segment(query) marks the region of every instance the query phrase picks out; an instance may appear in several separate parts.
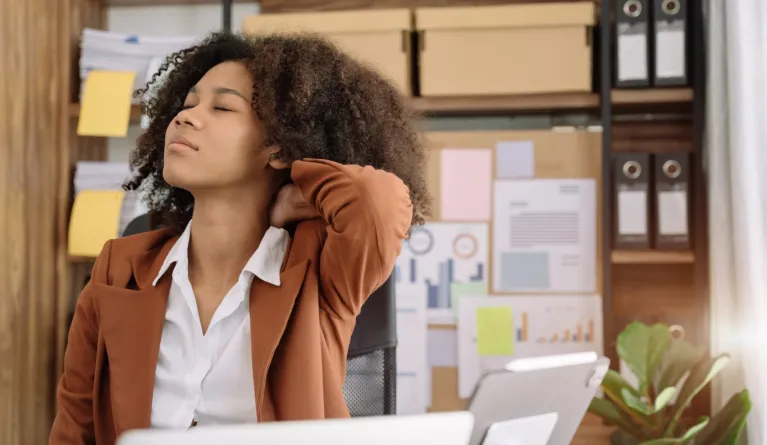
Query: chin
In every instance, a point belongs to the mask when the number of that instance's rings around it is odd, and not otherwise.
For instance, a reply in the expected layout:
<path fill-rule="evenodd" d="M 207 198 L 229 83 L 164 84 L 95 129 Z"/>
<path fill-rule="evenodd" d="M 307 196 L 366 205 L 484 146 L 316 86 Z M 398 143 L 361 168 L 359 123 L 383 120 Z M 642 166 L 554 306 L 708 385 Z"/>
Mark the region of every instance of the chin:
<path fill-rule="evenodd" d="M 192 179 L 193 173 L 185 169 L 178 168 L 179 166 L 170 165 L 167 163 L 163 166 L 162 175 L 165 182 L 174 187 L 189 190 L 190 188 L 194 188 L 194 180 Z"/>

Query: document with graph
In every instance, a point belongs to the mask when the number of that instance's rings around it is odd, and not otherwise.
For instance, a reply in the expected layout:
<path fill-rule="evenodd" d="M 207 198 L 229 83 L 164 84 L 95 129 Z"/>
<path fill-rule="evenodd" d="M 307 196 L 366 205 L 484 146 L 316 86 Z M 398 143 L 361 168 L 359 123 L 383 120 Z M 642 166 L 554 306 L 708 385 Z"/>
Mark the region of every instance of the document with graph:
<path fill-rule="evenodd" d="M 508 362 L 515 358 L 526 358 L 547 355 L 594 351 L 602 355 L 603 343 L 602 298 L 597 295 L 580 296 L 576 295 L 532 295 L 528 296 L 490 296 L 461 299 L 458 311 L 458 341 L 459 397 L 470 397 L 481 376 L 490 371 L 503 369 Z"/>
<path fill-rule="evenodd" d="M 594 179 L 535 179 L 495 181 L 494 187 L 493 248 L 493 289 L 495 293 L 524 292 L 591 293 L 596 291 L 596 189 Z"/>
<path fill-rule="evenodd" d="M 395 276 L 398 294 L 401 286 L 416 286 L 427 301 L 429 323 L 446 324 L 454 324 L 456 301 L 464 297 L 487 295 L 488 227 L 487 223 L 429 223 L 425 225 L 414 228 L 409 239 L 405 242 L 395 267 Z"/>

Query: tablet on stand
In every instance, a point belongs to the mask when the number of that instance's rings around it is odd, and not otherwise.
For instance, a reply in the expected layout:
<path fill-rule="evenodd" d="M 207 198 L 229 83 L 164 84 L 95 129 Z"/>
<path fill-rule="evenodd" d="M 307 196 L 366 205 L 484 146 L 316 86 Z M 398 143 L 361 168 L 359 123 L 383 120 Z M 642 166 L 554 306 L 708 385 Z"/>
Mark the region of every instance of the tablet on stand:
<path fill-rule="evenodd" d="M 475 423 L 469 445 L 569 445 L 579 426 L 609 367 L 609 359 L 605 357 L 599 358 L 596 353 L 577 353 L 516 360 L 509 363 L 504 370 L 488 373 L 481 379 L 471 399 L 469 410 L 474 416 Z"/>

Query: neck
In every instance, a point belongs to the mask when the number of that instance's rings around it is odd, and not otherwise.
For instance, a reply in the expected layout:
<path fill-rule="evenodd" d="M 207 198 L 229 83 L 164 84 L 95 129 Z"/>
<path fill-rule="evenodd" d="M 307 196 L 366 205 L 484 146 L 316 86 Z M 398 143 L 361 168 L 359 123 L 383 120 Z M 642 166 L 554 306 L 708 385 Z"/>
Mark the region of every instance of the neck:
<path fill-rule="evenodd" d="M 269 211 L 272 199 L 266 195 L 261 196 L 250 187 L 249 191 L 233 193 L 219 192 L 195 195 L 195 202 L 192 220 L 189 254 L 190 278 L 194 276 L 194 281 L 201 282 L 214 286 L 228 286 L 235 282 L 247 262 L 259 245 L 269 225 Z"/>

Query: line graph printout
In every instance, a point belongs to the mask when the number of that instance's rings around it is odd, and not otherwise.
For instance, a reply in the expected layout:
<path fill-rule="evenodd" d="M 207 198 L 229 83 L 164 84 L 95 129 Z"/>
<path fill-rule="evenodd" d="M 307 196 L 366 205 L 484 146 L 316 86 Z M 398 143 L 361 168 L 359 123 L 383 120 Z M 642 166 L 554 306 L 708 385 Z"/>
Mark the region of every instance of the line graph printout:
<path fill-rule="evenodd" d="M 590 293 L 596 291 L 596 188 L 594 179 L 535 179 L 531 180 L 517 180 L 495 181 L 494 188 L 493 249 L 493 289 L 495 293 L 516 292 Z"/>
<path fill-rule="evenodd" d="M 466 297 L 487 295 L 488 235 L 488 225 L 484 223 L 430 223 L 413 229 L 410 238 L 406 240 L 395 267 L 395 277 L 398 293 L 401 286 L 419 286 L 422 297 L 426 300 L 429 323 L 454 324 L 458 299 Z"/>
<path fill-rule="evenodd" d="M 458 335 L 459 396 L 469 398 L 481 376 L 488 372 L 503 369 L 508 362 L 516 358 L 525 358 L 549 355 L 594 351 L 601 355 L 603 347 L 602 299 L 599 295 L 533 295 L 529 296 L 493 296 L 461 299 L 457 329 Z"/>

